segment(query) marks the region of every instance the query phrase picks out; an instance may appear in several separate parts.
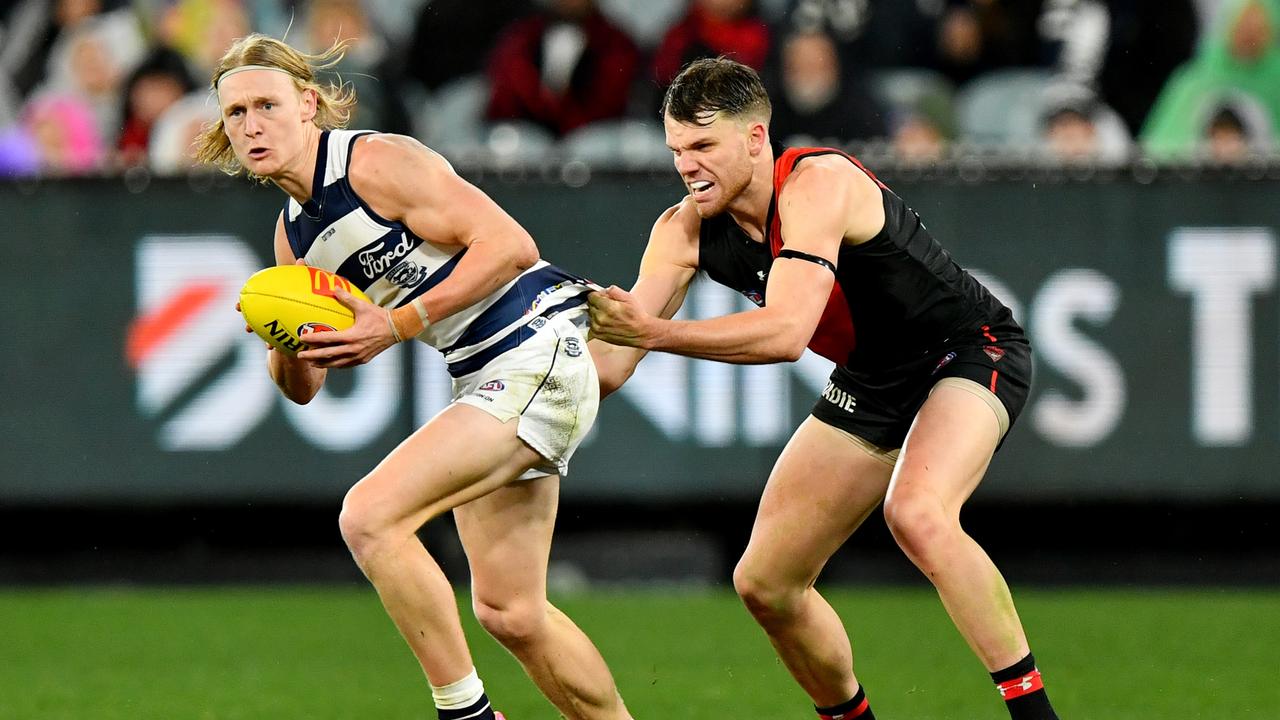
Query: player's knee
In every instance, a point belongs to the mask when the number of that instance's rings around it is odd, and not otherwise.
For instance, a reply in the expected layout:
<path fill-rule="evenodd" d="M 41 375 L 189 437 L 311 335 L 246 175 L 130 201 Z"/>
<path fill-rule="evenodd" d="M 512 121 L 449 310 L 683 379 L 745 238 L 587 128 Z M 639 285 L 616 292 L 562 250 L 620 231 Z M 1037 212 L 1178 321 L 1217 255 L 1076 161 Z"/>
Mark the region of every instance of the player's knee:
<path fill-rule="evenodd" d="M 475 615 L 482 627 L 503 646 L 514 651 L 535 644 L 545 630 L 547 619 L 546 604 L 529 602 L 501 603 L 487 602 L 478 594 L 473 597 L 472 605 Z"/>
<path fill-rule="evenodd" d="M 933 499 L 909 497 L 891 497 L 885 500 L 884 511 L 886 523 L 898 544 L 908 556 L 917 561 L 927 556 L 930 549 L 950 537 L 952 528 L 958 521 L 952 518 Z"/>
<path fill-rule="evenodd" d="M 789 615 L 799 594 L 781 583 L 774 583 L 755 572 L 744 562 L 740 562 L 733 572 L 734 587 L 745 607 L 759 621 L 764 622 Z"/>
<path fill-rule="evenodd" d="M 364 568 L 390 544 L 390 528 L 372 510 L 369 504 L 355 498 L 350 492 L 345 499 L 339 517 L 339 528 L 344 541 L 358 564 Z"/>

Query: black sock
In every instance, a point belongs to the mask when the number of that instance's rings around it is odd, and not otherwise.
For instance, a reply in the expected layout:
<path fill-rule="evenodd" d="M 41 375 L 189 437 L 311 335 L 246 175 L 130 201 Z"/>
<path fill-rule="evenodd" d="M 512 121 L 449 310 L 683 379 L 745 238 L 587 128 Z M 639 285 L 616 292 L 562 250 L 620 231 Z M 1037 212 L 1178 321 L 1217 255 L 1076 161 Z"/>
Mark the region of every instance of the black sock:
<path fill-rule="evenodd" d="M 1008 668 L 991 673 L 991 677 L 1004 699 L 1012 720 L 1059 720 L 1050 703 L 1040 674 L 1036 667 L 1034 657 L 1030 652 L 1026 657 Z"/>
<path fill-rule="evenodd" d="M 495 720 L 494 712 L 486 695 L 482 693 L 477 701 L 465 708 L 449 709 L 437 709 L 439 720 Z"/>
<path fill-rule="evenodd" d="M 863 688 L 859 687 L 858 691 L 850 701 L 829 707 L 814 707 L 822 720 L 876 720 L 870 708 Z"/>

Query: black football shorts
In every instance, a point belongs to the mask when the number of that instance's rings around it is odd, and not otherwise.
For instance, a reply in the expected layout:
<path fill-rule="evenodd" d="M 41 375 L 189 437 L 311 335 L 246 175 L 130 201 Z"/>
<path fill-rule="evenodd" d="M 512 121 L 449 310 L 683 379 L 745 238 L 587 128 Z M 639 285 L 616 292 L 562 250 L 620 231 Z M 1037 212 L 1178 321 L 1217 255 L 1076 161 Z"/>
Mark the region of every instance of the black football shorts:
<path fill-rule="evenodd" d="M 1027 401 L 1033 373 L 1030 345 L 1024 340 L 988 342 L 982 341 L 956 344 L 887 370 L 864 372 L 838 366 L 831 375 L 827 386 L 810 413 L 817 419 L 882 448 L 891 449 L 900 448 L 916 415 L 939 380 L 950 377 L 970 380 L 991 391 L 1007 410 L 1010 428 Z"/>

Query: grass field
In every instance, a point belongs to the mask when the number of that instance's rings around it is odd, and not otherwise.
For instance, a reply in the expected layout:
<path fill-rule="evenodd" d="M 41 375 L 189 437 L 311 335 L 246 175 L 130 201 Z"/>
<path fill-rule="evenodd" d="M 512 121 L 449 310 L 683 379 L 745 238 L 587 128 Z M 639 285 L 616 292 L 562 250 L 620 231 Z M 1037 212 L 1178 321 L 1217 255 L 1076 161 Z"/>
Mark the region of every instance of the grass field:
<path fill-rule="evenodd" d="M 370 588 L 272 588 L 210 589 L 71 589 L 0 591 L 0 720 L 337 719 L 434 719 L 427 686 Z M 1280 592 L 1230 590 L 1136 591 L 1025 591 L 1017 597 L 1055 705 L 1067 720 L 1141 720 L 1201 718 L 1280 718 Z M 634 714 L 642 719 L 811 718 L 806 700 L 774 657 L 771 647 L 728 591 L 649 591 L 589 592 L 556 600 L 600 645 Z M 1007 719 L 986 675 L 956 634 L 931 591 L 876 588 L 828 593 L 853 632 L 860 673 L 881 720 Z M 463 609 L 478 666 L 495 703 L 514 720 L 558 718 L 507 654 L 482 632 Z"/>

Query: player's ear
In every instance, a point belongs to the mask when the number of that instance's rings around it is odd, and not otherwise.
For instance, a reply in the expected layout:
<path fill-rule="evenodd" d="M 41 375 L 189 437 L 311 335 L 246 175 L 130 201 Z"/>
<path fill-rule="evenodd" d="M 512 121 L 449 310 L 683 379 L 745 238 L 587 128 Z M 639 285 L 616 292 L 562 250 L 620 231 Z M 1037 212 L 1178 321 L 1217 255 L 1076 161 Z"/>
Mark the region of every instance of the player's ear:
<path fill-rule="evenodd" d="M 765 147 L 769 145 L 768 128 L 763 122 L 755 121 L 748 124 L 748 148 L 749 152 L 753 157 L 761 153 Z"/>
<path fill-rule="evenodd" d="M 301 108 L 301 121 L 308 122 L 314 119 L 318 111 L 318 97 L 316 91 L 311 88 L 304 88 L 301 92 L 300 102 Z"/>

